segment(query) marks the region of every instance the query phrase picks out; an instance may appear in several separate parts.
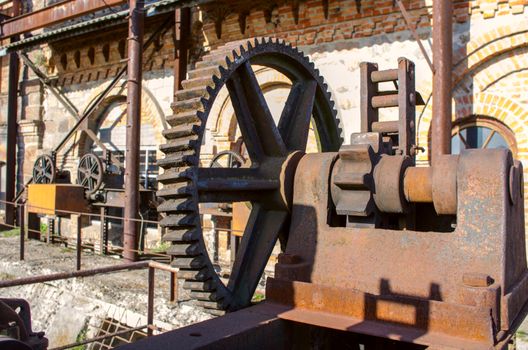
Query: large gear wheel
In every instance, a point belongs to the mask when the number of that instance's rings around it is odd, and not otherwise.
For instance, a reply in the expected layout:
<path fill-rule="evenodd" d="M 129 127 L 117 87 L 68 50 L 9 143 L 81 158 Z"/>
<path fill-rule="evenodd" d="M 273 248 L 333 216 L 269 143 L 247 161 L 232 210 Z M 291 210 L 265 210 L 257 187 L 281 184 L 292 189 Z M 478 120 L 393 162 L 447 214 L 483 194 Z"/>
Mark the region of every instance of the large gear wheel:
<path fill-rule="evenodd" d="M 163 133 L 168 142 L 160 147 L 166 157 L 158 162 L 165 172 L 157 178 L 164 187 L 156 194 L 164 200 L 157 209 L 165 215 L 160 224 L 167 229 L 163 239 L 172 243 L 169 253 L 173 258 L 172 265 L 180 269 L 178 277 L 185 279 L 184 288 L 189 289 L 193 298 L 198 300 L 198 304 L 215 312 L 222 310 L 232 311 L 248 306 L 278 237 L 285 240 L 292 197 L 293 175 L 298 161 L 306 149 L 310 124 L 312 120 L 320 151 L 338 151 L 342 142 L 341 131 L 327 86 L 312 63 L 297 49 L 279 40 L 259 38 L 226 44 L 211 52 L 189 72 L 189 79 L 182 83 L 184 89 L 177 92 L 172 107 L 175 114 L 166 118 L 171 128 Z M 200 220 L 199 203 L 223 202 L 248 201 L 252 203 L 252 209 L 228 283 L 224 284 L 215 271 L 206 249 Z M 227 87 L 235 113 L 251 162 L 250 168 L 216 168 L 200 167 L 199 156 L 207 120 L 216 97 L 223 86 Z M 274 122 L 251 65 L 267 66 L 278 71 L 292 80 L 292 87 L 278 125 Z"/>

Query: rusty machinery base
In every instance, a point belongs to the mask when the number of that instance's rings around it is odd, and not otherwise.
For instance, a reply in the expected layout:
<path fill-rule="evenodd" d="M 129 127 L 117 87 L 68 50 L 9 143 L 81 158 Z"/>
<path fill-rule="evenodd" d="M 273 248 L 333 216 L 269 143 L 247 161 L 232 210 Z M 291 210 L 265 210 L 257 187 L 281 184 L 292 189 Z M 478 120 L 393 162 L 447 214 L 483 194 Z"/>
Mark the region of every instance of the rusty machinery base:
<path fill-rule="evenodd" d="M 262 348 L 277 349 L 332 348 L 346 344 L 357 347 L 361 344 L 367 348 L 434 348 L 479 349 L 506 348 L 513 333 L 525 316 L 528 281 L 524 240 L 523 202 L 519 184 L 512 187 L 512 181 L 520 180 L 515 174 L 515 165 L 508 150 L 465 151 L 459 156 L 452 156 L 447 163 L 454 163 L 457 187 L 457 226 L 450 232 L 442 232 L 332 226 L 328 219 L 332 173 L 340 153 L 309 154 L 304 156 L 297 167 L 290 234 L 286 251 L 279 256 L 275 277 L 268 279 L 265 302 L 237 312 L 130 345 L 124 349 L 170 349 L 177 344 L 179 348 Z"/>

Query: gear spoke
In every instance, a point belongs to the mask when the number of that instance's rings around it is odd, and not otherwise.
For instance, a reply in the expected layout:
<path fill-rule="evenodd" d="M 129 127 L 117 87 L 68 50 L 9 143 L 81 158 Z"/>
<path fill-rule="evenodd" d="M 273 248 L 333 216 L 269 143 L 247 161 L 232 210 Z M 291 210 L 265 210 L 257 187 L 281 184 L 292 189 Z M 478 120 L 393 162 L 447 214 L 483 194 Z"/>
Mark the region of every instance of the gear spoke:
<path fill-rule="evenodd" d="M 38 157 L 34 164 L 32 174 L 33 172 L 33 182 L 39 184 L 46 183 L 53 183 L 55 180 L 55 167 L 54 162 L 51 156 L 45 154 Z"/>
<path fill-rule="evenodd" d="M 304 152 L 306 149 L 310 124 L 317 85 L 316 80 L 311 80 L 302 83 L 298 82 L 294 84 L 290 92 L 280 119 L 278 128 L 283 140 L 284 140 L 289 151 L 299 150 Z"/>
<path fill-rule="evenodd" d="M 102 163 L 100 159 L 96 154 L 88 153 L 81 158 L 77 171 L 78 181 L 77 179 L 78 184 L 82 185 L 86 189 L 86 193 L 91 194 L 95 193 L 102 185 L 103 177 L 103 170 Z"/>
<path fill-rule="evenodd" d="M 287 212 L 280 211 L 266 210 L 259 205 L 254 205 L 251 212 L 236 258 L 227 288 L 233 293 L 234 297 L 232 303 L 238 300 L 251 300 L 251 299 L 278 238 L 279 234 L 287 220 Z M 243 305 L 235 305 L 231 304 L 230 308 L 236 308 Z"/>
<path fill-rule="evenodd" d="M 254 161 L 261 161 L 265 157 L 272 157 L 285 156 L 287 153 L 286 147 L 276 126 L 261 89 L 249 62 L 245 61 L 233 74 L 230 80 L 227 81 L 227 85 L 237 120 L 239 125 L 250 156 Z"/>

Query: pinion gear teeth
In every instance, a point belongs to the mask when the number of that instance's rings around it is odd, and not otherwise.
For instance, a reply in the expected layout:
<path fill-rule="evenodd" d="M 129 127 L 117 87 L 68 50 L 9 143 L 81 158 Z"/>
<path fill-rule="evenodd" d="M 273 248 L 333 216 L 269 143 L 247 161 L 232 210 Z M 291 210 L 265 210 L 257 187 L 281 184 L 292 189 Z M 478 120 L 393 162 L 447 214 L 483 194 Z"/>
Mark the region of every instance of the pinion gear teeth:
<path fill-rule="evenodd" d="M 303 54 L 281 39 L 263 38 L 256 38 L 226 44 L 212 51 L 196 64 L 196 68 L 188 73 L 188 79 L 182 82 L 183 90 L 177 92 L 172 107 L 174 114 L 165 118 L 170 128 L 164 132 L 167 143 L 159 147 L 165 156 L 158 164 L 166 171 L 157 178 L 164 186 L 156 193 L 163 201 L 157 209 L 166 216 L 159 223 L 168 230 L 162 239 L 172 243 L 169 253 L 172 257 L 172 265 L 181 269 L 178 277 L 184 279 L 184 288 L 189 289 L 192 297 L 198 300 L 199 304 L 217 314 L 225 310 L 234 310 L 250 300 L 239 301 L 224 284 L 217 275 L 206 250 L 199 214 L 199 194 L 197 186 L 200 148 L 205 132 L 205 127 L 210 110 L 221 88 L 229 81 L 231 74 L 244 62 L 258 61 L 262 57 L 272 57 L 277 60 L 272 67 L 280 71 L 281 64 L 296 65 L 297 69 L 318 84 L 316 99 L 318 109 L 324 111 L 324 118 L 318 127 L 319 134 L 327 139 L 320 140 L 324 151 L 337 151 L 341 144 L 339 123 L 327 90 L 322 78 L 312 64 Z"/>

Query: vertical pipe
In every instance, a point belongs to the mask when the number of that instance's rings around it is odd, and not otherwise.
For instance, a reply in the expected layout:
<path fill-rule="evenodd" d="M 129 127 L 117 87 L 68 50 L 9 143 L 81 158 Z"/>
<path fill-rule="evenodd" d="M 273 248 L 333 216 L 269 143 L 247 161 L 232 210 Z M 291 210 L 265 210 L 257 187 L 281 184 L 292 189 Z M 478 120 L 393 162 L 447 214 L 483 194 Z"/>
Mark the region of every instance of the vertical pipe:
<path fill-rule="evenodd" d="M 17 52 L 12 52 L 9 56 L 8 96 L 7 117 L 7 126 L 6 169 L 6 181 L 5 198 L 7 202 L 11 202 L 15 199 L 16 185 L 16 148 L 18 122 L 17 124 L 18 106 L 17 100 L 18 94 L 19 72 L 19 58 Z M 14 204 L 6 203 L 5 223 L 9 225 L 14 225 L 15 221 L 15 208 Z M 19 16 L 21 4 L 20 0 L 13 0 L 12 4 L 13 8 L 13 16 Z M 18 37 L 12 37 L 11 42 L 17 41 Z"/>
<path fill-rule="evenodd" d="M 191 28 L 191 8 L 185 7 L 187 8 L 177 8 L 175 11 L 175 31 L 176 37 L 175 50 L 174 73 L 174 92 L 179 91 L 182 87 L 181 82 L 185 79 L 187 74 L 188 52 L 188 46 Z"/>
<path fill-rule="evenodd" d="M 432 131 L 432 143 L 431 156 L 433 164 L 437 155 L 448 154 L 451 152 L 451 108 L 452 104 L 451 100 L 452 84 L 452 21 L 453 9 L 452 0 L 444 0 L 440 1 L 433 1 L 433 64 L 434 68 L 433 81 L 433 106 Z"/>
<path fill-rule="evenodd" d="M 137 254 L 138 221 L 133 220 L 138 218 L 139 205 L 139 168 L 140 146 L 140 133 L 142 66 L 143 37 L 144 14 L 143 9 L 144 1 L 140 0 L 130 0 L 129 4 L 130 8 L 129 21 L 128 54 L 127 112 L 126 151 L 125 156 L 126 160 L 125 171 L 125 197 L 124 220 L 124 250 L 123 255 L 126 261 L 137 261 Z"/>
<path fill-rule="evenodd" d="M 19 213 L 20 217 L 19 219 L 20 235 L 20 260 L 24 260 L 25 258 L 25 210 L 24 205 L 23 203 L 20 207 Z"/>
<path fill-rule="evenodd" d="M 148 286 L 147 317 L 147 324 L 148 322 L 147 335 L 152 337 L 153 333 L 152 327 L 154 322 L 154 291 L 155 273 L 155 269 L 149 265 L 148 272 Z"/>
<path fill-rule="evenodd" d="M 77 215 L 77 230 L 76 251 L 76 270 L 79 271 L 81 270 L 81 262 L 82 244 L 81 223 L 81 215 Z"/>
<path fill-rule="evenodd" d="M 100 228 L 100 254 L 102 255 L 106 255 L 107 253 L 108 237 L 108 221 L 106 217 L 107 215 L 108 209 L 105 207 L 101 207 L 100 212 L 101 225 Z"/>
<path fill-rule="evenodd" d="M 169 297 L 170 302 L 173 302 L 178 301 L 178 280 L 175 272 L 170 272 L 170 299 Z"/>

